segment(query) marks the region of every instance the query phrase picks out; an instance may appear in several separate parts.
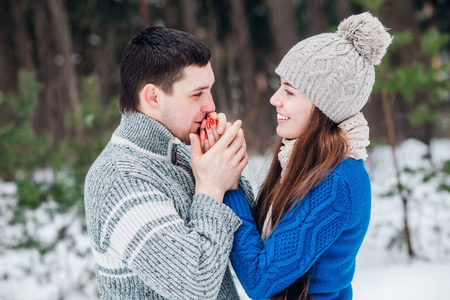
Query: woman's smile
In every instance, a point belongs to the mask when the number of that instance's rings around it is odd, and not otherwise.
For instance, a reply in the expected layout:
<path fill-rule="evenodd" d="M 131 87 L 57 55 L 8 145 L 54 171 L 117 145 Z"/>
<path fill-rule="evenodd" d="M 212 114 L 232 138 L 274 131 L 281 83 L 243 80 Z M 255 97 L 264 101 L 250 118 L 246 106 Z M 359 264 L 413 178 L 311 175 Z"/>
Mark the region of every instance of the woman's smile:
<path fill-rule="evenodd" d="M 290 118 L 286 116 L 282 115 L 278 113 L 277 114 L 277 121 L 279 122 L 283 122 L 289 120 Z"/>

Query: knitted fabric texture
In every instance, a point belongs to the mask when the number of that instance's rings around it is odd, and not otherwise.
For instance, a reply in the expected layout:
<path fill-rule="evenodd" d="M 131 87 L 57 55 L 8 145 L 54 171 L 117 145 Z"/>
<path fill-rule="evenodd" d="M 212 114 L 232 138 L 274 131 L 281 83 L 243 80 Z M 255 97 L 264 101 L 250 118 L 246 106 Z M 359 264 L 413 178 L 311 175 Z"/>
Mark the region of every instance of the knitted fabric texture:
<path fill-rule="evenodd" d="M 295 145 L 296 139 L 289 139 L 283 138 L 282 141 L 283 145 L 280 147 L 280 151 L 278 154 L 278 159 L 280 163 L 282 170 L 280 176 L 282 180 L 284 176 L 287 169 L 287 166 L 289 162 L 290 157 L 291 157 L 294 145 Z"/>
<path fill-rule="evenodd" d="M 317 300 L 332 299 L 348 300 L 352 297 L 351 283 L 355 269 L 355 258 L 366 233 L 369 222 L 371 201 L 370 182 L 362 160 L 344 159 L 337 168 L 316 187 L 311 190 L 291 211 L 284 215 L 275 229 L 265 242 L 261 239 L 245 195 L 242 190 L 233 190 L 225 194 L 224 201 L 240 218 L 243 223 L 236 233 L 230 258 L 234 269 L 248 296 L 252 299 L 267 299 L 287 288 L 311 268 L 311 278 L 308 292 Z"/>
<path fill-rule="evenodd" d="M 195 194 L 194 181 L 190 161 L 190 148 L 179 141 L 161 124 L 140 113 L 133 113 L 124 116 L 108 144 L 89 170 L 85 186 L 85 203 L 88 232 L 96 265 L 96 274 L 101 299 L 239 299 L 227 262 L 235 232 L 241 223 L 240 219 L 225 205 L 204 194 Z M 248 182 L 240 181 L 240 188 L 247 191 L 247 197 L 253 199 Z"/>
<path fill-rule="evenodd" d="M 364 117 L 362 113 L 358 113 L 350 118 L 340 123 L 338 126 L 344 133 L 348 141 L 348 150 L 347 157 L 364 160 L 368 157 L 367 153 L 366 148 L 370 144 L 369 135 L 369 129 L 367 120 Z"/>
<path fill-rule="evenodd" d="M 310 100 L 334 122 L 339 123 L 360 111 L 367 102 L 375 80 L 374 65 L 379 64 L 392 40 L 379 20 L 367 12 L 358 15 L 354 15 L 341 22 L 336 33 L 323 33 L 304 40 L 295 45 L 284 57 L 275 72 Z"/>
<path fill-rule="evenodd" d="M 346 156 L 358 160 L 364 160 L 368 157 L 366 147 L 370 144 L 369 137 L 369 129 L 368 124 L 362 113 L 359 113 L 354 116 L 340 123 L 338 126 L 344 133 L 347 139 L 349 148 Z M 282 171 L 281 170 L 280 180 L 282 180 L 287 169 L 287 166 L 289 162 L 296 139 L 287 139 L 283 138 L 282 141 L 283 145 L 280 147 L 280 151 L 278 157 Z M 271 204 L 265 219 L 261 235 L 262 240 L 265 241 L 272 231 L 272 224 L 271 220 L 272 208 Z"/>

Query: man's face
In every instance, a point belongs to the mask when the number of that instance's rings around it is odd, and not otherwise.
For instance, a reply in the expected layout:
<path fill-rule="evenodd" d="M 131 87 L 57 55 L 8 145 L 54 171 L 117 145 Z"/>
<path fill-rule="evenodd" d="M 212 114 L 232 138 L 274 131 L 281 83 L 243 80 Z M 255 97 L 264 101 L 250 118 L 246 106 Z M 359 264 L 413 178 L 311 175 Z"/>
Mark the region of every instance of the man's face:
<path fill-rule="evenodd" d="M 164 125 L 174 136 L 178 138 L 186 144 L 190 144 L 189 133 L 197 133 L 202 121 L 208 113 L 215 111 L 215 105 L 211 93 L 211 88 L 215 81 L 213 71 L 209 62 L 205 67 L 189 66 L 184 69 L 184 75 L 182 79 L 174 83 L 170 96 L 159 89 L 158 98 L 160 109 L 160 117 L 158 121 Z"/>

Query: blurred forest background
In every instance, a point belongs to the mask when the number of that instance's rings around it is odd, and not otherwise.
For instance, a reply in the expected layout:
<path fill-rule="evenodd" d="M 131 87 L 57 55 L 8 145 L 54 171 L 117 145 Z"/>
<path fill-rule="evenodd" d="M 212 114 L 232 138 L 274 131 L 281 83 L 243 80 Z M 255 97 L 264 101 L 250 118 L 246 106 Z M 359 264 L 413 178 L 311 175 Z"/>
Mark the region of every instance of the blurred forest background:
<path fill-rule="evenodd" d="M 79 247 L 76 234 L 84 234 L 83 184 L 87 170 L 109 139 L 120 118 L 118 107 L 119 67 L 122 54 L 128 42 L 135 33 L 150 25 L 161 25 L 193 33 L 207 43 L 213 52 L 212 64 L 216 79 L 213 94 L 218 110 L 226 113 L 230 119 L 242 118 L 250 153 L 263 155 L 271 144 L 276 124 L 275 113 L 268 100 L 278 87 L 279 79 L 273 71 L 285 53 L 299 40 L 322 32 L 335 31 L 339 22 L 352 14 L 368 11 L 379 17 L 395 38 L 382 64 L 377 67 L 377 81 L 371 99 L 363 111 L 370 124 L 372 146 L 389 145 L 392 150 L 396 181 L 392 189 L 385 191 L 387 196 L 395 194 L 402 200 L 403 220 L 399 235 L 393 238 L 411 258 L 417 256 L 408 223 L 408 207 L 413 188 L 401 178 L 403 173 L 420 174 L 423 184 L 434 178 L 439 178 L 438 192 L 450 194 L 450 160 L 435 166 L 429 150 L 423 157 L 430 167 L 414 169 L 401 167 L 397 162 L 395 147 L 404 140 L 414 138 L 429 146 L 434 138 L 450 138 L 450 0 L 149 0 L 0 0 L 0 182 L 12 183 L 12 188 L 1 190 L 0 225 L 15 229 L 0 233 L 0 256 L 4 251 L 34 249 L 42 261 L 47 254 L 57 251 L 61 244 L 82 258 L 89 254 L 89 246 Z M 44 228 L 51 222 L 58 225 L 57 231 L 51 234 Z M 0 280 L 12 275 L 0 268 Z M 85 281 L 76 279 L 81 291 Z"/>

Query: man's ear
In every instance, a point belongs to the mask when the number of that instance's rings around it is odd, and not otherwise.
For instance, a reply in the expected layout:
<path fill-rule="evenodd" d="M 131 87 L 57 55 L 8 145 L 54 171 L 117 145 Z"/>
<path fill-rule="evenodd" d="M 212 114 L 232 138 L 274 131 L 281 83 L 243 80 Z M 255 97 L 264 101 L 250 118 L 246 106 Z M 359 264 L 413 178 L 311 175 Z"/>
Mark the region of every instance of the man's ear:
<path fill-rule="evenodd" d="M 157 95 L 157 86 L 151 83 L 147 83 L 141 90 L 140 95 L 140 99 L 141 105 L 152 110 L 157 110 L 159 107 L 159 103 Z"/>

